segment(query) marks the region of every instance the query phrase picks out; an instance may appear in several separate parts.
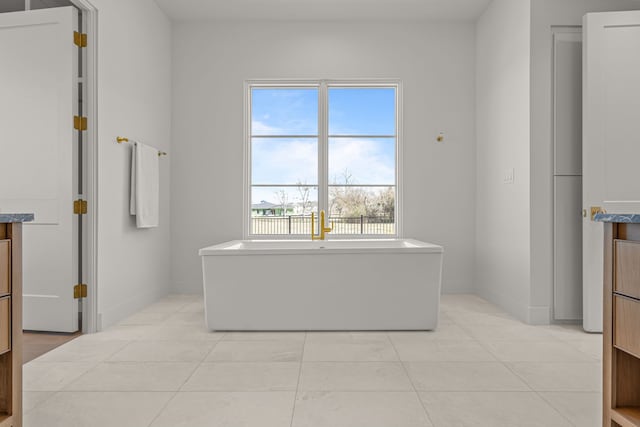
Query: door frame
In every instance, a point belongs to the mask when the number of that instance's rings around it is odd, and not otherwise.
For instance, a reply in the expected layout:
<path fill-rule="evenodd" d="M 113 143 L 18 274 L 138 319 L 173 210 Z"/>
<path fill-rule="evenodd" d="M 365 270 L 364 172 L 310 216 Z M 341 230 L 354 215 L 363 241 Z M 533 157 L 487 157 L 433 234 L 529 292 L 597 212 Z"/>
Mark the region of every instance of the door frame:
<path fill-rule="evenodd" d="M 85 224 L 86 239 L 85 260 L 87 295 L 82 304 L 82 333 L 93 333 L 98 331 L 101 327 L 98 320 L 98 191 L 98 149 L 97 145 L 98 137 L 98 57 L 97 53 L 98 41 L 98 9 L 88 0 L 70 0 L 83 14 L 84 31 L 88 34 L 86 51 L 85 88 L 85 96 L 84 103 L 88 125 L 85 136 L 87 156 L 86 162 L 86 184 L 84 197 L 88 205 Z"/>

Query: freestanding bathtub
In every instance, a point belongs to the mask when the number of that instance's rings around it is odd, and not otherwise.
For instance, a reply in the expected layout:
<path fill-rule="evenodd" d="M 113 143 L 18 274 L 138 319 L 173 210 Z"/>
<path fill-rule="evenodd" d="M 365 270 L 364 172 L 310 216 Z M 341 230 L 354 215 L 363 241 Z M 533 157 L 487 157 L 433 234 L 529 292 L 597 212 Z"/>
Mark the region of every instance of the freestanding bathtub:
<path fill-rule="evenodd" d="M 205 314 L 208 327 L 213 330 L 288 330 L 435 330 L 438 321 L 443 253 L 441 246 L 410 239 L 390 240 L 269 241 L 232 241 L 201 249 L 204 279 Z"/>

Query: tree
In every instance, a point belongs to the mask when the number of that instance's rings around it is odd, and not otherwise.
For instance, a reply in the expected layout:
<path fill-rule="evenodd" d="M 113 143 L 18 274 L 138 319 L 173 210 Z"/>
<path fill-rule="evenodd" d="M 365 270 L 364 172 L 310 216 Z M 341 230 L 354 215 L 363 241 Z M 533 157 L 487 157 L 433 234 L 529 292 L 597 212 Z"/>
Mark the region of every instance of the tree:
<path fill-rule="evenodd" d="M 343 212 L 345 208 L 345 203 L 348 198 L 347 194 L 348 190 L 348 185 L 352 185 L 353 181 L 353 177 L 349 170 L 346 167 L 342 172 L 340 177 L 334 176 L 331 187 L 329 187 L 329 216 L 343 216 Z M 340 185 L 344 185 L 344 187 L 340 187 Z"/>
<path fill-rule="evenodd" d="M 297 188 L 299 195 L 300 204 L 302 211 L 303 216 L 307 214 L 307 213 L 311 211 L 311 202 L 310 197 L 311 187 L 307 185 L 306 181 L 303 183 L 300 179 L 297 183 L 298 187 Z"/>
<path fill-rule="evenodd" d="M 385 189 L 380 191 L 379 198 L 379 204 L 382 215 L 390 218 L 394 218 L 395 212 L 395 191 L 393 187 L 388 187 Z"/>
<path fill-rule="evenodd" d="M 395 209 L 395 191 L 393 187 L 388 187 L 377 191 L 361 187 L 354 187 L 354 180 L 352 175 L 347 168 L 342 173 L 340 177 L 335 176 L 329 191 L 330 200 L 329 211 L 330 216 L 349 217 L 360 217 L 360 216 L 393 218 Z"/>
<path fill-rule="evenodd" d="M 286 216 L 286 212 L 288 203 L 288 194 L 286 190 L 282 189 L 281 189 L 275 192 L 274 193 L 278 202 L 282 209 L 282 216 Z"/>

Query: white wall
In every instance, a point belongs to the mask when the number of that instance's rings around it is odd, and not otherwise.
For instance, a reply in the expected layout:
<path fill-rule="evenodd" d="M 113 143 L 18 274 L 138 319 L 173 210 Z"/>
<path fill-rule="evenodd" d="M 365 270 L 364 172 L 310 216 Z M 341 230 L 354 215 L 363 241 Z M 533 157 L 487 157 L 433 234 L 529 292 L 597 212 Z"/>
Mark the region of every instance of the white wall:
<path fill-rule="evenodd" d="M 120 320 L 168 292 L 170 277 L 170 207 L 169 203 L 171 150 L 170 145 L 171 97 L 171 23 L 152 0 L 92 0 L 92 4 L 98 9 L 98 107 L 99 146 L 98 255 L 98 311 L 104 327 Z M 155 146 L 170 153 L 161 159 L 161 212 L 159 229 L 136 230 L 134 217 L 129 216 L 130 146 L 117 144 L 115 138 L 120 134 Z"/>
<path fill-rule="evenodd" d="M 640 0 L 534 0 L 531 5 L 531 180 L 531 279 L 530 304 L 538 314 L 537 323 L 548 323 L 551 319 L 551 309 L 553 305 L 553 151 L 551 116 L 552 112 L 552 26 L 582 26 L 582 16 L 590 12 L 640 9 Z"/>
<path fill-rule="evenodd" d="M 530 67 L 529 49 L 530 41 L 530 0 L 494 0 L 476 23 L 477 122 L 476 249 L 476 289 L 481 296 L 501 306 L 524 321 L 529 317 L 530 253 L 529 159 L 530 97 L 529 93 Z M 504 172 L 512 167 L 515 171 L 514 184 L 503 184 Z"/>
<path fill-rule="evenodd" d="M 205 246 L 242 237 L 243 151 L 243 82 L 247 79 L 270 78 L 401 78 L 404 85 L 404 235 L 445 245 L 444 292 L 469 292 L 473 290 L 475 187 L 475 73 L 474 25 L 466 23 L 350 23 L 234 22 L 230 23 L 175 23 L 173 45 L 172 200 L 172 283 L 176 292 L 202 292 L 201 268 L 197 250 Z M 434 142 L 439 131 L 446 132 L 446 143 Z"/>
<path fill-rule="evenodd" d="M 551 118 L 552 106 L 552 26 L 580 26 L 584 13 L 609 10 L 637 9 L 640 5 L 637 0 L 494 0 L 477 23 L 477 129 L 478 158 L 476 267 L 478 293 L 525 321 L 532 323 L 550 323 L 553 299 L 553 162 Z M 502 184 L 504 170 L 515 166 L 515 185 Z"/>

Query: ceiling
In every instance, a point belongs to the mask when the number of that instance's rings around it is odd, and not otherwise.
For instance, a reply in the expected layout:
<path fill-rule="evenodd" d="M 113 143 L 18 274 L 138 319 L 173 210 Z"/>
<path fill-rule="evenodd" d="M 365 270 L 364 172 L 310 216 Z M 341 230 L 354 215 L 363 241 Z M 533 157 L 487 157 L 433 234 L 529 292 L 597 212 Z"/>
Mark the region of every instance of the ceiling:
<path fill-rule="evenodd" d="M 228 20 L 302 20 L 309 21 L 332 20 L 378 20 L 475 21 L 492 0 L 155 0 L 160 7 L 172 20 L 185 21 L 198 20 L 196 21 L 209 20 L 221 21 Z"/>

